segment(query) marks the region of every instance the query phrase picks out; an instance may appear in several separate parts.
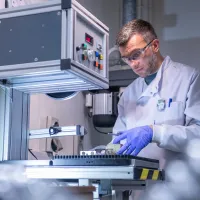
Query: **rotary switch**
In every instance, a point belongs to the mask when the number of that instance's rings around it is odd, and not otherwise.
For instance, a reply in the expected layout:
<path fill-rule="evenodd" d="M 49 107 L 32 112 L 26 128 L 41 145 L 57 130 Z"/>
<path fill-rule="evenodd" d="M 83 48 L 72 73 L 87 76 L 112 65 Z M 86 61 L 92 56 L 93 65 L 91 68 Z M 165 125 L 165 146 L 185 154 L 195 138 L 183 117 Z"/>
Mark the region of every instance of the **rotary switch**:
<path fill-rule="evenodd" d="M 87 50 L 87 52 L 88 60 L 92 62 L 95 61 L 95 52 L 92 50 Z"/>

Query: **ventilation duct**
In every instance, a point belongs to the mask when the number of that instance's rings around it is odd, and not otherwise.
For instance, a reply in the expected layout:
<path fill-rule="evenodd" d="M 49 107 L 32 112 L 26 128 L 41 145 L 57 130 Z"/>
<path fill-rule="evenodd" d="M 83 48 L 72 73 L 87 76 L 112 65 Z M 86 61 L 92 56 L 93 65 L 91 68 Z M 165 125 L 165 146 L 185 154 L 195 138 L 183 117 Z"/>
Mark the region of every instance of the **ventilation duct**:
<path fill-rule="evenodd" d="M 117 46 L 113 46 L 109 51 L 109 73 L 110 83 L 110 87 L 125 87 L 131 83 L 137 76 L 137 75 L 133 73 L 133 72 L 127 64 L 122 61 L 120 57 L 120 53 Z M 123 10 L 122 26 L 123 25 L 136 18 L 137 15 L 136 14 L 137 0 L 123 0 L 123 6 L 122 4 Z"/>
<path fill-rule="evenodd" d="M 137 17 L 136 14 L 136 9 L 137 3 L 136 5 L 136 0 L 123 0 L 123 25 L 136 18 Z"/>

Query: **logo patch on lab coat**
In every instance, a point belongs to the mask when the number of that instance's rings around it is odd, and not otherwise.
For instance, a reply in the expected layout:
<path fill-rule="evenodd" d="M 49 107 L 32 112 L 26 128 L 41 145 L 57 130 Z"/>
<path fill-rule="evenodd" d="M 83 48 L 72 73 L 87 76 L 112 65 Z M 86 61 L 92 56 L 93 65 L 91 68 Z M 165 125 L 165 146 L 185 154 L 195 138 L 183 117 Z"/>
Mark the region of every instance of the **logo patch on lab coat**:
<path fill-rule="evenodd" d="M 165 109 L 166 105 L 166 103 L 164 99 L 160 99 L 159 101 L 158 99 L 157 106 L 158 111 L 163 111 Z"/>

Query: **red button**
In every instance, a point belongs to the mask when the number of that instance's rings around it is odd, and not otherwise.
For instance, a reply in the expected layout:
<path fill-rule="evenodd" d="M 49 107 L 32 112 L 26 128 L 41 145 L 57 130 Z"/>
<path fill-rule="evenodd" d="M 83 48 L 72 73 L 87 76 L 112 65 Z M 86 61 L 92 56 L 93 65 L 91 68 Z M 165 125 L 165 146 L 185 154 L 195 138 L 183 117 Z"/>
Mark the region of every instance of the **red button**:
<path fill-rule="evenodd" d="M 100 70 L 103 70 L 103 65 L 101 64 L 99 64 L 98 67 Z"/>
<path fill-rule="evenodd" d="M 87 58 L 83 53 L 82 56 L 82 60 L 86 60 Z"/>
<path fill-rule="evenodd" d="M 94 66 L 96 67 L 100 66 L 99 65 L 97 61 L 94 61 Z"/>

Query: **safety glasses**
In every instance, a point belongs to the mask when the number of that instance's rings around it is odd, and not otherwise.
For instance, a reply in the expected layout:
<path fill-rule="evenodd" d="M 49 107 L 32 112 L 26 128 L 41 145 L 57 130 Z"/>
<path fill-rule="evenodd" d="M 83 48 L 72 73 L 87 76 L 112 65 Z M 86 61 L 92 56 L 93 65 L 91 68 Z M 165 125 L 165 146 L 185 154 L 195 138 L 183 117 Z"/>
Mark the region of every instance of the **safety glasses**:
<path fill-rule="evenodd" d="M 128 63 L 135 60 L 138 60 L 145 51 L 146 50 L 149 45 L 150 47 L 150 45 L 154 40 L 154 39 L 148 43 L 145 47 L 133 52 L 129 57 L 121 57 L 121 58 L 124 62 Z"/>

